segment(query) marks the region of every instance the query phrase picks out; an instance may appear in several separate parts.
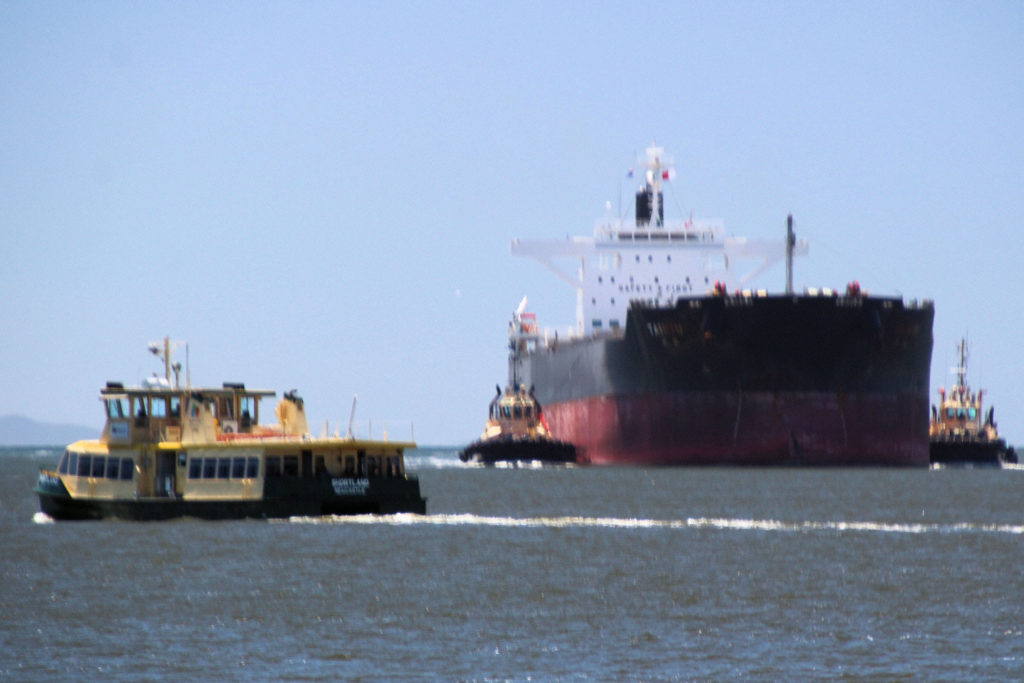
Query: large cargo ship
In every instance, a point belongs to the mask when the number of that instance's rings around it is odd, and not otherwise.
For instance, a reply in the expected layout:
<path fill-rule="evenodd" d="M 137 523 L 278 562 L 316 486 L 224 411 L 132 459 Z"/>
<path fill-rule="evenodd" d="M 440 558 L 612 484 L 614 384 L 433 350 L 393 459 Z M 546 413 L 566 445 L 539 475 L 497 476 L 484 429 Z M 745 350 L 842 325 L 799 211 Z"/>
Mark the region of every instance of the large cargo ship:
<path fill-rule="evenodd" d="M 533 331 L 515 316 L 511 330 L 510 376 L 532 388 L 542 404 L 553 436 L 576 444 L 579 460 L 597 464 L 690 465 L 928 466 L 929 462 L 929 384 L 934 308 L 931 302 L 905 302 L 899 297 L 869 296 L 854 282 L 841 291 L 827 289 L 792 291 L 792 256 L 808 252 L 806 242 L 795 240 L 790 217 L 785 239 L 760 241 L 726 237 L 721 221 L 693 220 L 664 222 L 662 181 L 671 178 L 671 162 L 658 147 L 646 153 L 644 185 L 636 194 L 636 219 L 632 223 L 611 216 L 598 224 L 594 236 L 559 241 L 513 240 L 512 254 L 536 258 L 570 284 L 577 293 L 577 322 L 569 334 Z M 786 289 L 776 294 L 747 288 L 754 277 L 785 259 Z M 567 257 L 579 265 L 577 273 L 565 273 L 555 261 Z M 754 266 L 741 274 L 740 263 Z"/>

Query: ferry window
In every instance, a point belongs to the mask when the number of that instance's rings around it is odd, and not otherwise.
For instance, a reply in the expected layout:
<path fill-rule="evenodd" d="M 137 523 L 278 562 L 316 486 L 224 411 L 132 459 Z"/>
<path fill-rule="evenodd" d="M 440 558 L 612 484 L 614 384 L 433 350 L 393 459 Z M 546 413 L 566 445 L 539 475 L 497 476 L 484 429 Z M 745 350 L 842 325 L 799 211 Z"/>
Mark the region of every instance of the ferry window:
<path fill-rule="evenodd" d="M 78 468 L 78 459 L 79 457 L 77 453 L 71 452 L 69 462 L 67 470 L 69 474 L 75 475 L 79 475 Z"/>
<path fill-rule="evenodd" d="M 216 478 L 217 458 L 205 458 L 203 461 L 203 479 L 211 479 Z"/>
<path fill-rule="evenodd" d="M 118 479 L 120 467 L 120 458 L 108 458 L 106 470 L 106 478 L 109 479 L 114 480 Z"/>
<path fill-rule="evenodd" d="M 259 474 L 259 459 L 255 457 L 249 457 L 247 461 L 246 478 L 258 478 Z"/>
<path fill-rule="evenodd" d="M 69 452 L 65 450 L 60 461 L 59 465 L 58 470 L 60 474 L 67 474 L 68 470 Z"/>
<path fill-rule="evenodd" d="M 167 416 L 167 409 L 166 398 L 160 397 L 153 397 L 151 400 L 151 417 L 164 418 Z"/>
<path fill-rule="evenodd" d="M 169 399 L 170 408 L 169 413 L 170 417 L 179 418 L 181 414 L 181 398 L 178 396 L 174 396 Z"/>
<path fill-rule="evenodd" d="M 387 473 L 389 477 L 399 477 L 399 461 L 398 457 L 394 456 L 389 456 L 387 459 Z"/>
<path fill-rule="evenodd" d="M 372 456 L 368 459 L 369 461 L 369 476 L 374 477 L 379 477 L 380 475 L 381 464 L 379 456 Z"/>
<path fill-rule="evenodd" d="M 93 458 L 92 471 L 91 476 L 95 478 L 102 478 L 104 475 L 106 464 L 106 458 L 103 456 L 96 456 Z"/>
<path fill-rule="evenodd" d="M 221 458 L 218 460 L 217 473 L 217 479 L 225 479 L 229 478 L 231 463 L 231 458 Z"/>
<path fill-rule="evenodd" d="M 79 457 L 78 470 L 78 476 L 90 476 L 92 465 L 92 457 L 88 455 L 83 455 Z"/>
<path fill-rule="evenodd" d="M 355 457 L 352 455 L 346 455 L 345 458 L 344 475 L 348 477 L 354 476 L 355 472 Z"/>
<path fill-rule="evenodd" d="M 245 468 L 246 462 L 244 457 L 235 457 L 232 462 L 232 470 L 231 477 L 234 479 L 240 479 L 245 477 Z"/>
<path fill-rule="evenodd" d="M 241 423 L 244 428 L 250 428 L 256 413 L 255 408 L 255 397 L 249 396 L 244 396 L 240 399 Z"/>
<path fill-rule="evenodd" d="M 106 401 L 108 417 L 116 419 L 128 417 L 128 404 L 127 397 L 119 397 L 117 398 L 108 398 Z"/>
<path fill-rule="evenodd" d="M 147 411 L 145 401 L 145 397 L 138 397 L 138 396 L 133 399 L 133 410 L 134 414 L 138 417 L 147 417 Z"/>
<path fill-rule="evenodd" d="M 283 456 L 283 475 L 286 477 L 299 477 L 299 471 L 298 456 L 294 455 Z"/>
<path fill-rule="evenodd" d="M 233 419 L 234 415 L 233 404 L 232 398 L 228 397 L 229 398 L 221 398 L 218 402 L 217 411 L 219 419 L 223 420 L 228 419 Z"/>
<path fill-rule="evenodd" d="M 120 479 L 124 481 L 129 481 L 133 479 L 134 471 L 134 463 L 132 459 L 128 458 L 121 459 L 120 475 Z"/>
<path fill-rule="evenodd" d="M 322 455 L 316 455 L 315 458 L 314 470 L 316 478 L 321 478 L 329 476 L 325 462 L 325 457 Z"/>
<path fill-rule="evenodd" d="M 191 458 L 189 465 L 189 472 L 188 477 L 191 479 L 200 479 L 202 475 L 202 458 Z"/>
<path fill-rule="evenodd" d="M 273 478 L 280 477 L 282 473 L 281 458 L 278 456 L 266 456 L 265 475 L 268 478 Z"/>

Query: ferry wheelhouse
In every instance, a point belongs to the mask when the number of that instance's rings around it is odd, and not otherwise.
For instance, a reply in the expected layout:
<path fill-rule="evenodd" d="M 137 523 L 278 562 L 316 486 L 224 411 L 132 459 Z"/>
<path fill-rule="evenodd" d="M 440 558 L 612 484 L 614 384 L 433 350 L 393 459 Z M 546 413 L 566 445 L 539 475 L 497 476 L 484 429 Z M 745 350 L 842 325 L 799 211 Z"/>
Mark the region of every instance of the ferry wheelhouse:
<path fill-rule="evenodd" d="M 56 519 L 91 519 L 111 517 L 140 520 L 194 517 L 206 519 L 255 518 L 357 514 L 425 513 L 425 503 L 416 478 L 405 473 L 404 451 L 415 446 L 414 442 L 360 439 L 353 436 L 313 438 L 308 432 L 304 401 L 294 391 L 285 393 L 274 410 L 276 423 L 261 425 L 261 400 L 275 396 L 274 390 L 248 389 L 241 383 L 224 383 L 219 389 L 171 386 L 169 360 L 166 377 L 152 377 L 136 388 L 110 381 L 99 393 L 107 418 L 100 439 L 77 441 L 66 448 L 55 471 L 41 471 L 35 488 L 43 512 Z M 166 358 L 170 349 L 165 339 Z"/>

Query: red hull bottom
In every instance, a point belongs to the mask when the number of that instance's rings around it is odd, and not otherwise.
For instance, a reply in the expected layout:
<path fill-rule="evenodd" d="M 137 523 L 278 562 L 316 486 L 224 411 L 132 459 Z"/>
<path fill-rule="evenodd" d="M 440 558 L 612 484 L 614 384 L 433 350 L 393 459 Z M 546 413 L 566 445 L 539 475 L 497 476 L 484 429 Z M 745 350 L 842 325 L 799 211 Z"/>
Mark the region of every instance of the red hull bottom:
<path fill-rule="evenodd" d="M 580 461 L 596 464 L 623 465 L 874 466 L 929 466 L 928 398 L 912 394 L 864 394 L 853 396 L 831 393 L 733 393 L 689 392 L 612 397 L 606 396 L 544 406 L 545 415 L 554 436 L 577 445 Z"/>

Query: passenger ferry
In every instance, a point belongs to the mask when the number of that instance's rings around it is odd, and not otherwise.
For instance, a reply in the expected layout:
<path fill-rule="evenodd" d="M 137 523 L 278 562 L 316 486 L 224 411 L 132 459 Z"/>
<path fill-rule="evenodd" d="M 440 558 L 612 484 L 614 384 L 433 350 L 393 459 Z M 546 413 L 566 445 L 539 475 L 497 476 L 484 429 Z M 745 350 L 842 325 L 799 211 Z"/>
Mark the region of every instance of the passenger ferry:
<path fill-rule="evenodd" d="M 242 383 L 224 383 L 221 388 L 171 387 L 170 340 L 164 340 L 165 377 L 152 377 L 136 388 L 109 381 L 99 394 L 107 416 L 100 439 L 77 441 L 66 448 L 55 471 L 41 471 L 35 488 L 43 512 L 57 520 L 109 518 L 152 520 L 185 517 L 208 519 L 257 518 L 359 514 L 425 513 L 426 501 L 420 494 L 419 481 L 405 471 L 404 451 L 415 446 L 413 442 L 359 439 L 352 436 L 314 438 L 309 434 L 303 400 L 293 391 L 285 393 L 275 408 L 276 424 L 260 425 L 260 400 L 275 396 L 275 391 L 246 388 Z"/>

